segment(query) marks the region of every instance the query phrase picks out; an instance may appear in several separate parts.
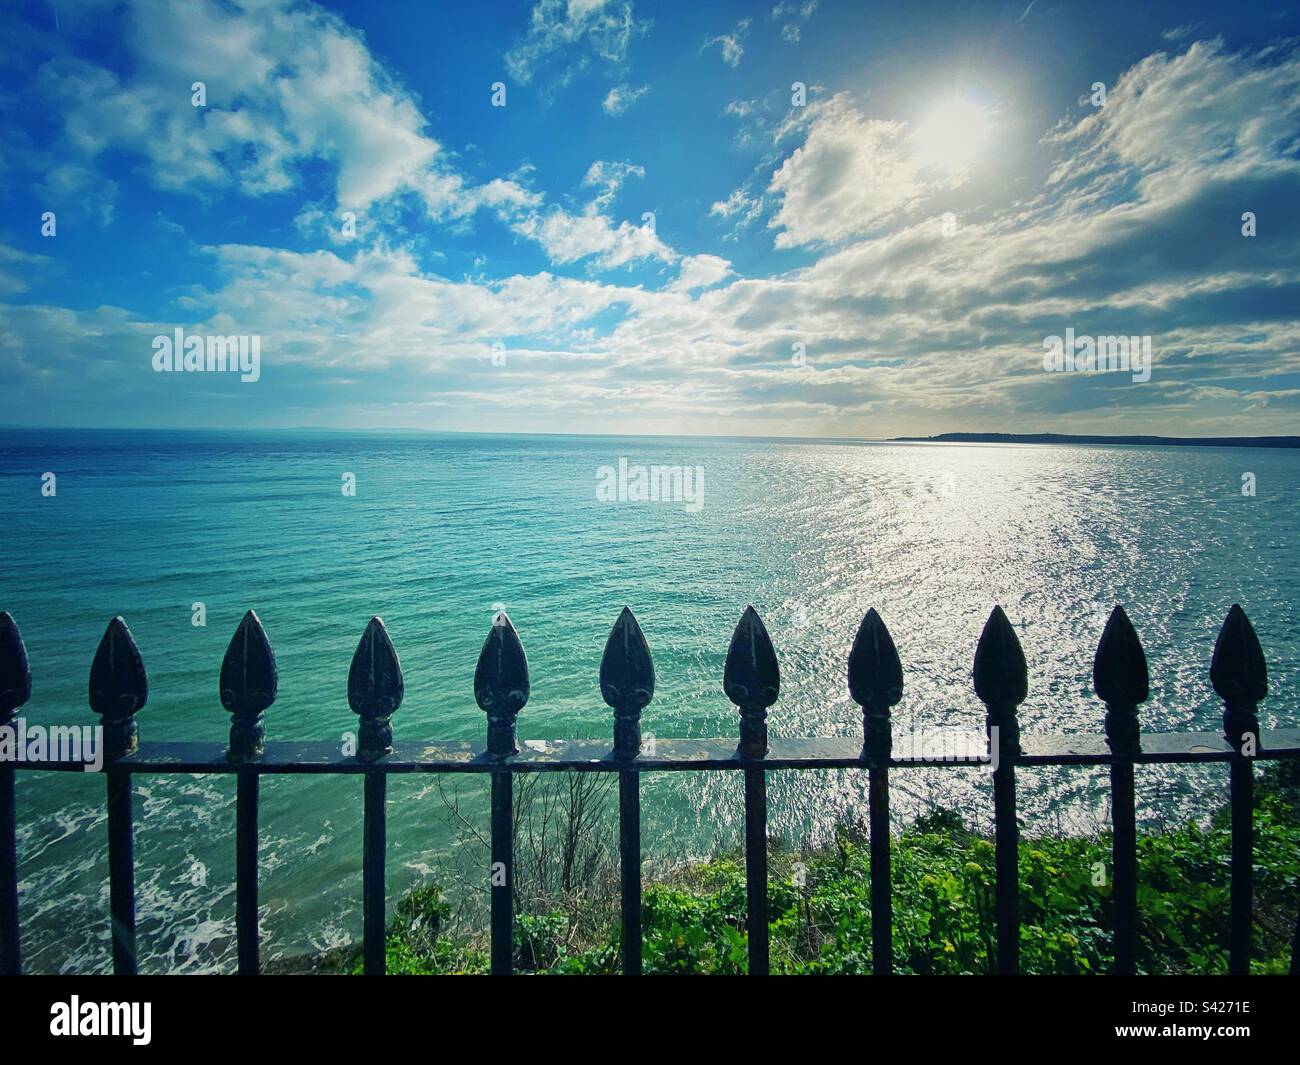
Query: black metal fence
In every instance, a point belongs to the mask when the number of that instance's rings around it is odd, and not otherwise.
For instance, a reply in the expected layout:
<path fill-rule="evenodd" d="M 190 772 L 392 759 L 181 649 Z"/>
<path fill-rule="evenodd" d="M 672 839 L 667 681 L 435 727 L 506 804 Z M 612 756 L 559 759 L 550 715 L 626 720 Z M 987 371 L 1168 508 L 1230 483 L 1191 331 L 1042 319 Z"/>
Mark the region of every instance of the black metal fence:
<path fill-rule="evenodd" d="M 977 645 L 973 668 L 974 690 L 987 709 L 988 750 L 955 759 L 947 752 L 893 753 L 889 712 L 902 698 L 903 672 L 892 638 L 874 608 L 865 615 L 848 656 L 848 691 L 863 710 L 864 743 L 845 738 L 769 739 L 766 716 L 779 694 L 779 668 L 772 642 L 756 611 L 747 607 L 731 638 L 722 687 L 740 713 L 740 740 L 656 740 L 653 752 L 642 750 L 640 717 L 655 692 L 654 668 L 648 644 L 632 612 L 625 607 L 609 634 L 599 672 L 600 694 L 614 712 L 613 745 L 563 740 L 518 749 L 515 719 L 529 699 L 529 669 L 519 636 L 504 613 L 495 619 L 478 660 L 473 691 L 488 720 L 487 744 L 394 742 L 391 720 L 405 693 L 398 657 L 381 619 L 371 619 L 352 658 L 348 681 L 349 704 L 360 720 L 355 754 L 344 753 L 337 743 L 266 743 L 263 716 L 278 691 L 275 656 L 255 612 L 247 612 L 228 646 L 220 672 L 220 702 L 232 715 L 229 744 L 139 742 L 135 714 L 147 703 L 147 676 L 137 647 L 122 617 L 111 620 L 94 656 L 89 679 L 89 705 L 102 718 L 106 776 L 113 967 L 117 974 L 136 973 L 132 775 L 146 773 L 234 773 L 237 779 L 236 918 L 240 974 L 259 971 L 257 846 L 259 782 L 264 773 L 363 774 L 364 780 L 363 870 L 364 972 L 382 975 L 385 965 L 385 793 L 391 773 L 488 773 L 491 777 L 491 969 L 498 975 L 512 972 L 513 774 L 532 772 L 617 772 L 618 777 L 622 909 L 622 971 L 641 973 L 640 774 L 663 771 L 741 771 L 744 781 L 749 974 L 769 971 L 767 892 L 767 771 L 862 768 L 868 775 L 873 963 L 877 975 L 892 971 L 889 800 L 890 768 L 992 764 L 995 840 L 996 970 L 1017 973 L 1019 933 L 1016 773 L 1018 767 L 1106 765 L 1110 770 L 1113 829 L 1114 972 L 1134 973 L 1138 916 L 1134 766 L 1139 763 L 1227 762 L 1229 768 L 1231 827 L 1229 972 L 1248 972 L 1252 915 L 1253 761 L 1300 757 L 1300 729 L 1275 730 L 1263 743 L 1256 711 L 1268 688 L 1260 642 L 1244 612 L 1234 604 L 1216 639 L 1208 677 L 1224 705 L 1224 733 L 1140 733 L 1137 708 L 1148 696 L 1148 667 L 1141 643 L 1122 607 L 1114 607 L 1095 653 L 1092 687 L 1106 707 L 1104 735 L 1020 736 L 1015 712 L 1027 693 L 1027 665 L 1015 631 L 1000 607 L 993 608 Z M 21 972 L 14 775 L 17 769 L 82 769 L 82 762 L 0 763 L 0 974 Z M 12 617 L 0 612 L 0 727 L 10 725 L 32 691 L 26 651 Z"/>

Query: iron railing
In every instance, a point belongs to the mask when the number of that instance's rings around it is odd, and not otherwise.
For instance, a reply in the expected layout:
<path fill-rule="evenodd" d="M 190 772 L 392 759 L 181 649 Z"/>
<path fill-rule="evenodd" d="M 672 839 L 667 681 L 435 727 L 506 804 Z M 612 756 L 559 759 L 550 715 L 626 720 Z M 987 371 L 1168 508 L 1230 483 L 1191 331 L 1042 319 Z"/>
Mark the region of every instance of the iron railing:
<path fill-rule="evenodd" d="M 892 972 L 889 779 L 890 768 L 992 763 L 995 836 L 996 969 L 1017 973 L 1019 934 L 1016 772 L 1019 767 L 1106 765 L 1110 771 L 1113 842 L 1114 972 L 1135 973 L 1138 912 L 1134 767 L 1140 763 L 1227 762 L 1229 769 L 1231 824 L 1229 972 L 1248 973 L 1252 908 L 1253 761 L 1300 757 L 1300 729 L 1274 730 L 1263 744 L 1256 710 L 1268 687 L 1260 642 L 1244 612 L 1234 604 L 1216 639 L 1208 677 L 1224 705 L 1224 733 L 1139 733 L 1138 708 L 1148 695 L 1148 667 L 1141 643 L 1122 607 L 1114 607 L 1095 653 L 1092 687 L 1106 707 L 1104 735 L 1020 736 L 1015 714 L 1027 691 L 1027 665 L 1016 633 L 1000 606 L 992 609 L 974 653 L 973 688 L 986 707 L 987 749 L 963 757 L 923 749 L 894 754 L 889 713 L 902 697 L 903 671 L 892 638 L 874 608 L 865 615 L 848 656 L 848 691 L 864 713 L 864 743 L 846 738 L 769 738 L 766 717 L 779 692 L 779 667 L 770 637 L 754 608 L 747 607 L 732 637 L 724 668 L 723 691 L 740 712 L 740 745 L 721 739 L 657 739 L 652 752 L 642 749 L 640 716 L 654 695 L 654 668 L 648 644 L 632 612 L 624 608 L 609 634 L 598 676 L 602 698 L 614 711 L 613 744 L 563 740 L 517 745 L 515 719 L 529 699 L 529 672 L 522 643 L 506 615 L 496 617 L 478 660 L 473 691 L 488 720 L 487 744 L 394 742 L 391 721 L 405 694 L 398 656 L 380 618 L 370 620 L 351 662 L 347 697 L 360 722 L 355 755 L 330 742 L 265 742 L 264 711 L 276 700 L 277 672 L 272 649 L 256 613 L 245 614 L 225 654 L 220 673 L 220 700 L 232 716 L 229 744 L 139 742 L 135 716 L 148 699 L 147 676 L 138 648 L 121 616 L 111 620 L 90 666 L 89 703 L 102 720 L 107 797 L 112 955 L 116 974 L 137 972 L 133 844 L 132 775 L 218 773 L 237 776 L 236 913 L 239 973 L 259 971 L 257 842 L 259 782 L 264 774 L 361 774 L 363 778 L 363 971 L 382 975 L 385 965 L 385 799 L 387 776 L 394 773 L 488 773 L 491 777 L 491 971 L 512 972 L 513 774 L 536 772 L 617 772 L 618 778 L 622 911 L 622 972 L 641 973 L 640 775 L 660 771 L 738 771 L 743 772 L 747 890 L 748 972 L 769 972 L 767 897 L 767 774 L 769 770 L 864 769 L 868 775 L 873 965 L 877 975 Z M 0 973 L 21 972 L 14 788 L 16 769 L 82 769 L 81 762 L 0 763 Z M 10 725 L 32 691 L 27 655 L 13 618 L 0 612 L 0 727 Z"/>

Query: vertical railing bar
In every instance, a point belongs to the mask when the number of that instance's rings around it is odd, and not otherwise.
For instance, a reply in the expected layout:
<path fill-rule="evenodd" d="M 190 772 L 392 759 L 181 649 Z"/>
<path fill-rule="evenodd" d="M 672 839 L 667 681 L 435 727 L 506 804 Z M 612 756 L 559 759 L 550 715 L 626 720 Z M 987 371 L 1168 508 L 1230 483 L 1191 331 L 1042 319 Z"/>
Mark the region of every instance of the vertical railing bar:
<path fill-rule="evenodd" d="M 748 963 L 748 975 L 768 975 L 770 970 L 767 880 L 767 805 L 766 772 L 762 762 L 768 751 L 767 711 L 779 698 L 779 665 L 770 637 L 757 612 L 750 604 L 745 610 L 733 633 L 724 666 L 723 688 L 728 698 L 738 708 L 740 717 L 738 755 L 747 763 L 744 772 L 744 790 Z"/>
<path fill-rule="evenodd" d="M 114 973 L 134 976 L 137 972 L 137 959 L 133 840 L 133 786 L 129 770 L 116 763 L 118 759 L 138 749 L 138 727 L 133 715 L 146 704 L 148 693 L 147 677 L 139 651 L 125 621 L 119 616 L 110 620 L 92 661 L 89 680 L 89 704 L 103 719 L 102 742 L 106 761 L 108 854 L 110 887 L 110 927 Z"/>
<path fill-rule="evenodd" d="M 639 774 L 631 771 L 619 771 L 619 814 L 621 913 L 621 948 L 622 970 L 624 975 L 642 975 L 641 876 L 640 802 Z"/>
<path fill-rule="evenodd" d="M 1149 697 L 1149 670 L 1142 644 L 1122 605 L 1116 605 L 1110 614 L 1095 653 L 1093 667 L 1093 690 L 1106 703 L 1105 735 L 1114 759 L 1110 765 L 1114 928 L 1113 971 L 1120 976 L 1136 974 L 1137 892 L 1136 816 L 1134 782 L 1134 757 L 1142 752 L 1138 708 Z"/>
<path fill-rule="evenodd" d="M 513 850 L 512 775 L 508 772 L 492 772 L 491 777 L 491 919 L 491 975 L 511 975 L 513 971 Z"/>
<path fill-rule="evenodd" d="M 1231 830 L 1229 972 L 1232 976 L 1249 974 L 1253 887 L 1253 768 L 1249 758 L 1237 757 L 1230 762 L 1230 806 Z"/>
<path fill-rule="evenodd" d="M 766 771 L 761 767 L 748 767 L 744 770 L 745 812 L 748 969 L 750 975 L 768 975 L 770 965 L 767 884 L 767 816 Z"/>
<path fill-rule="evenodd" d="M 110 766 L 107 770 L 107 803 L 111 926 L 113 967 L 115 975 L 137 975 L 135 899 L 134 888 L 132 785 L 130 773 L 126 769 Z"/>
<path fill-rule="evenodd" d="M 1267 693 L 1267 670 L 1260 642 L 1240 604 L 1232 605 L 1216 639 L 1210 669 L 1211 685 L 1224 703 L 1223 721 L 1225 737 L 1235 753 L 1229 764 L 1231 840 L 1229 954 L 1229 973 L 1236 975 L 1249 974 L 1251 942 L 1253 880 L 1253 758 L 1263 750 L 1257 708 Z"/>
<path fill-rule="evenodd" d="M 1135 809 L 1134 764 L 1132 759 L 1117 756 L 1110 769 L 1112 828 L 1113 900 L 1114 910 L 1114 973 L 1118 975 L 1134 975 L 1136 971 L 1137 903 L 1136 816 Z"/>
<path fill-rule="evenodd" d="M 386 969 L 385 857 L 386 847 L 386 773 L 371 769 L 364 774 L 363 853 L 363 971 L 365 975 L 385 975 Z"/>
<path fill-rule="evenodd" d="M 222 705 L 231 715 L 227 758 L 236 763 L 252 762 L 265 751 L 265 710 L 274 703 L 278 689 L 278 673 L 274 653 L 256 611 L 247 610 L 228 644 L 220 669 L 219 692 Z M 236 819 L 236 918 L 238 969 L 240 975 L 258 975 L 260 968 L 258 837 L 260 786 L 258 773 L 243 764 L 237 770 Z"/>
<path fill-rule="evenodd" d="M 260 967 L 259 921 L 258 826 L 259 814 L 259 776 L 254 772 L 237 772 L 236 817 L 236 916 L 238 971 L 240 975 L 258 975 Z"/>
<path fill-rule="evenodd" d="M 640 725 L 641 712 L 653 698 L 655 679 L 653 662 L 648 643 L 631 609 L 625 605 L 611 629 L 601 660 L 599 678 L 602 699 L 614 710 L 613 755 L 621 763 L 633 763 L 640 754 L 642 741 Z M 626 975 L 642 975 L 640 782 L 638 773 L 626 769 L 619 772 L 619 816 L 622 973 Z"/>
<path fill-rule="evenodd" d="M 903 689 L 902 667 L 894 642 L 878 612 L 873 608 L 868 610 L 860 625 L 849 654 L 847 676 L 850 695 L 862 708 L 864 739 L 862 757 L 868 766 L 868 796 L 871 882 L 872 957 L 874 975 L 892 974 L 892 910 L 890 857 L 889 762 L 892 749 L 891 707 L 901 700 Z"/>
<path fill-rule="evenodd" d="M 527 660 L 522 644 L 508 616 L 503 611 L 494 618 L 477 663 L 474 680 L 475 701 L 488 716 L 487 757 L 501 763 L 518 752 L 516 721 L 518 713 L 527 702 L 530 688 Z M 510 975 L 513 971 L 513 786 L 511 773 L 505 769 L 491 772 L 490 835 L 490 882 L 491 974 Z"/>
<path fill-rule="evenodd" d="M 873 974 L 892 975 L 892 917 L 890 847 L 890 828 L 888 782 L 889 771 L 887 766 L 878 766 L 868 770 L 868 789 L 870 848 L 872 940 L 873 948 Z"/>
<path fill-rule="evenodd" d="M 16 771 L 13 765 L 2 765 L 0 769 L 0 976 L 15 976 L 21 974 L 21 950 L 19 921 L 18 917 L 16 799 Z"/>
<path fill-rule="evenodd" d="M 374 765 L 392 752 L 393 730 L 390 720 L 404 699 L 404 680 L 396 651 L 381 618 L 374 615 L 368 624 L 353 655 L 348 678 L 349 706 L 359 716 L 360 726 L 357 744 L 357 759 L 371 766 L 363 776 L 363 971 L 365 975 L 384 975 L 386 971 L 386 772 Z"/>
<path fill-rule="evenodd" d="M 999 763 L 993 774 L 995 810 L 996 921 L 997 929 L 997 971 L 1003 975 L 1014 975 L 1018 972 L 1019 920 L 1018 870 L 1018 826 L 1016 820 L 1016 792 L 1013 760 L 1005 754 L 999 755 Z"/>
<path fill-rule="evenodd" d="M 1016 814 L 1015 764 L 1020 752 L 1019 731 L 1015 710 L 1027 694 L 1027 669 L 1024 655 L 1014 630 L 1000 606 L 995 606 L 983 629 L 975 655 L 973 675 L 976 694 L 987 708 L 986 721 L 993 767 L 995 850 L 995 915 L 997 930 L 997 971 L 1007 976 L 1019 972 L 1018 828 Z"/>

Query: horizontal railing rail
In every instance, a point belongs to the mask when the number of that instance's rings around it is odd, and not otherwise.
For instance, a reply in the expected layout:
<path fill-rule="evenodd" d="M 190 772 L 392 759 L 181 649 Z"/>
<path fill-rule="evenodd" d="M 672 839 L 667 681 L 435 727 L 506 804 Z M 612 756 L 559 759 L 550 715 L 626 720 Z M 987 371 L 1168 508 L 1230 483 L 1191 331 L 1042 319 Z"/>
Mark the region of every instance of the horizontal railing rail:
<path fill-rule="evenodd" d="M 486 743 L 394 741 L 391 719 L 405 696 L 399 659 L 381 619 L 371 619 L 354 654 L 348 677 L 349 704 L 360 720 L 354 753 L 329 742 L 267 742 L 264 715 L 276 698 L 278 678 L 274 654 L 256 613 L 245 614 L 223 658 L 219 683 L 221 703 L 232 714 L 229 743 L 140 741 L 135 716 L 148 700 L 148 681 L 139 651 L 123 619 L 112 619 L 91 664 L 89 705 L 101 717 L 106 760 L 111 928 L 114 972 L 137 972 L 131 777 L 136 774 L 209 773 L 236 775 L 236 926 L 239 972 L 260 971 L 257 854 L 260 777 L 269 774 L 362 774 L 363 972 L 382 975 L 385 965 L 386 780 L 393 773 L 488 773 L 491 778 L 490 843 L 491 971 L 501 975 L 513 971 L 513 775 L 540 772 L 609 772 L 618 773 L 622 972 L 641 973 L 640 775 L 648 772 L 739 771 L 743 774 L 747 895 L 748 972 L 755 976 L 769 971 L 767 896 L 767 771 L 854 768 L 867 771 L 873 972 L 893 971 L 888 773 L 896 767 L 985 767 L 991 771 L 994 804 L 996 969 L 1003 974 L 1019 971 L 1018 831 L 1015 769 L 1042 766 L 1109 766 L 1111 793 L 1115 973 L 1136 972 L 1137 912 L 1135 765 L 1226 762 L 1229 769 L 1230 835 L 1229 972 L 1249 971 L 1253 870 L 1253 760 L 1300 758 L 1300 729 L 1277 729 L 1262 737 L 1256 711 L 1268 690 L 1263 650 L 1245 613 L 1234 604 L 1218 634 L 1208 676 L 1224 707 L 1224 732 L 1141 733 L 1137 707 L 1148 698 L 1148 665 L 1140 642 L 1122 607 L 1114 607 L 1094 656 L 1093 688 L 1106 707 L 1104 734 L 1020 736 L 1015 711 L 1027 694 L 1028 669 L 1017 636 L 1001 608 L 994 607 L 975 650 L 974 690 L 986 708 L 985 732 L 960 739 L 924 737 L 908 751 L 894 751 L 890 709 L 902 699 L 903 671 L 892 637 L 874 609 L 865 615 L 848 656 L 848 692 L 863 711 L 863 737 L 769 738 L 766 717 L 779 695 L 780 673 L 774 646 L 756 611 L 747 607 L 731 639 L 722 688 L 740 713 L 740 740 L 657 738 L 648 749 L 641 741 L 640 715 L 653 698 L 655 682 L 651 651 L 633 613 L 625 607 L 610 632 L 598 675 L 601 695 L 614 712 L 613 744 L 587 740 L 516 740 L 516 718 L 529 699 L 528 664 L 517 633 L 506 614 L 496 616 L 479 658 L 473 691 L 488 720 Z M 0 974 L 21 973 L 15 793 L 15 770 L 84 770 L 84 761 L 0 761 Z M 26 648 L 10 615 L 0 612 L 0 728 L 15 729 L 16 712 L 32 695 Z"/>

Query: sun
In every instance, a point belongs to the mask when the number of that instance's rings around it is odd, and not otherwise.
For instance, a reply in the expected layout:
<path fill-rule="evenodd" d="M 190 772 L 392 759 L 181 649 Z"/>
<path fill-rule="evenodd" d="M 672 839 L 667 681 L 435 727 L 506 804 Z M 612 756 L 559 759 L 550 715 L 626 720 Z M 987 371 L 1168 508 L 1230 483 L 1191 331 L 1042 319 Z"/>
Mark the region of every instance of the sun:
<path fill-rule="evenodd" d="M 991 122 L 988 109 L 963 96 L 937 103 L 926 113 L 913 134 L 918 160 L 924 167 L 950 172 L 959 172 L 970 168 L 978 158 L 989 138 Z"/>

